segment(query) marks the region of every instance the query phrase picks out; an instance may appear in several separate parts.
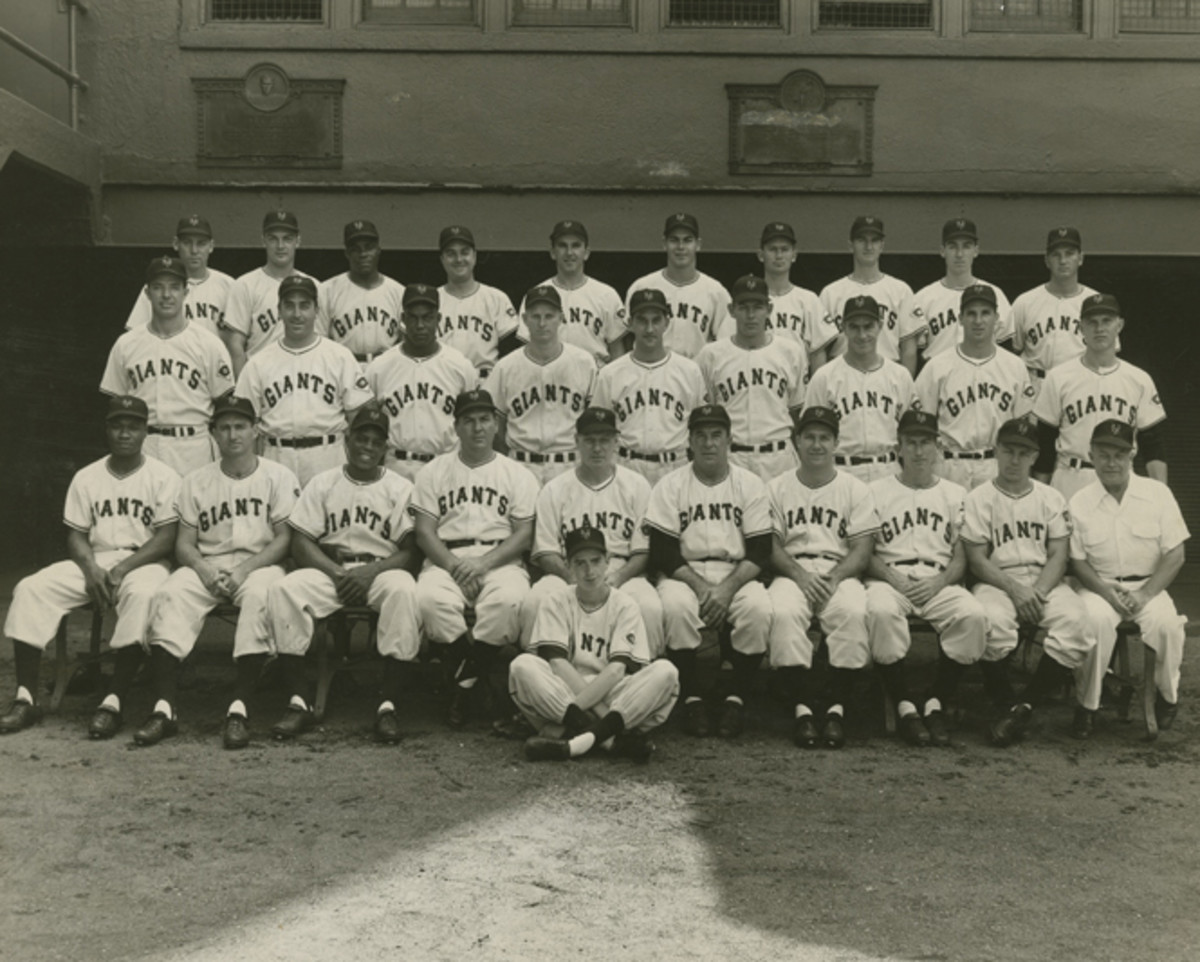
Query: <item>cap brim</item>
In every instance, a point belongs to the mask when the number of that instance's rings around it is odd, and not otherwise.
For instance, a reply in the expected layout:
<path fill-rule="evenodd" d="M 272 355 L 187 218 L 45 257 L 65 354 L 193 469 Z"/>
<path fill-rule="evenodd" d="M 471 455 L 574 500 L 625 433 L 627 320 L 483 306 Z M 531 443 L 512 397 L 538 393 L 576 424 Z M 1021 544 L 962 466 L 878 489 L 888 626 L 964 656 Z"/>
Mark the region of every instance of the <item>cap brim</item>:
<path fill-rule="evenodd" d="M 436 307 L 440 306 L 440 301 L 431 297 L 417 296 L 407 300 L 402 303 L 402 310 L 418 304 L 424 304 Z"/>
<path fill-rule="evenodd" d="M 1116 438 L 1107 437 L 1090 441 L 1092 445 L 1119 448 L 1123 450 L 1132 450 L 1134 446 L 1132 443 Z"/>
<path fill-rule="evenodd" d="M 186 228 L 177 230 L 176 237 L 191 236 L 199 236 L 211 239 L 213 235 L 210 231 L 199 228 Z"/>
<path fill-rule="evenodd" d="M 960 307 L 964 307 L 970 304 L 977 303 L 982 303 L 987 305 L 994 309 L 997 309 L 997 302 L 994 300 L 985 296 L 978 295 L 964 298 L 960 300 Z"/>
<path fill-rule="evenodd" d="M 109 421 L 124 417 L 134 418 L 144 422 L 148 422 L 148 416 L 138 411 L 113 411 L 106 414 L 105 420 Z"/>
<path fill-rule="evenodd" d="M 868 311 L 859 310 L 845 313 L 843 317 L 843 323 L 850 321 L 852 319 L 861 318 L 881 322 L 881 318 L 879 314 Z"/>
<path fill-rule="evenodd" d="M 702 427 L 713 426 L 723 427 L 728 431 L 731 427 L 731 423 L 717 418 L 701 418 L 693 421 L 689 426 L 689 431 Z"/>
<path fill-rule="evenodd" d="M 948 234 L 943 237 L 943 243 L 958 239 L 965 239 L 973 241 L 978 241 L 978 236 L 976 234 L 964 231 L 957 231 Z"/>
<path fill-rule="evenodd" d="M 867 235 L 873 235 L 883 239 L 886 236 L 884 232 L 875 228 L 862 228 L 851 234 L 851 240 Z"/>
<path fill-rule="evenodd" d="M 1047 244 L 1046 251 L 1049 252 L 1060 247 L 1072 247 L 1077 249 L 1081 249 L 1080 243 L 1073 239 L 1068 239 L 1064 238 Z"/>
<path fill-rule="evenodd" d="M 456 420 L 469 414 L 481 411 L 486 411 L 490 413 L 495 414 L 497 410 L 494 405 L 480 403 L 466 406 L 454 414 Z"/>
<path fill-rule="evenodd" d="M 904 429 L 898 430 L 898 436 L 923 436 L 935 438 L 939 437 L 939 431 L 922 427 L 911 427 Z"/>
<path fill-rule="evenodd" d="M 1033 440 L 1024 437 L 1012 436 L 1001 436 L 997 438 L 997 444 L 1006 444 L 1023 447 L 1035 451 L 1040 451 L 1040 446 Z"/>
<path fill-rule="evenodd" d="M 526 310 L 537 304 L 547 304 L 553 307 L 558 311 L 562 311 L 562 306 L 561 301 L 556 301 L 548 297 L 537 297 L 533 299 L 526 299 L 525 304 Z"/>
<path fill-rule="evenodd" d="M 352 241 L 359 239 L 368 239 L 377 241 L 380 239 L 377 233 L 362 231 L 364 232 L 353 233 L 345 238 L 344 243 L 349 243 Z"/>

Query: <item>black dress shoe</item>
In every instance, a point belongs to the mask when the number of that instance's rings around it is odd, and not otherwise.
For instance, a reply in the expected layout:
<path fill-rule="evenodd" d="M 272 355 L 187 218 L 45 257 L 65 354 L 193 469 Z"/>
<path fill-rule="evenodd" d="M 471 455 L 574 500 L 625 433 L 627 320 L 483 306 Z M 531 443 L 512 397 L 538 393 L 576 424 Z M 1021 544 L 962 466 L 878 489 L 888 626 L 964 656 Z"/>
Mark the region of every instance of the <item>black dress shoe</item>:
<path fill-rule="evenodd" d="M 944 712 L 940 709 L 927 713 L 924 719 L 924 724 L 932 745 L 939 747 L 945 747 L 950 746 L 951 742 L 950 736 L 946 725 Z"/>
<path fill-rule="evenodd" d="M 384 744 L 396 744 L 401 741 L 402 735 L 395 710 L 387 710 L 377 714 L 374 727 L 374 736 L 376 740 Z"/>
<path fill-rule="evenodd" d="M 918 747 L 929 747 L 932 742 L 931 736 L 924 723 L 918 714 L 914 713 L 899 718 L 899 727 L 902 737 L 911 745 Z"/>
<path fill-rule="evenodd" d="M 141 746 L 151 746 L 177 733 L 178 728 L 176 720 L 170 718 L 161 712 L 154 712 L 141 727 L 136 730 L 133 736 L 135 743 Z"/>
<path fill-rule="evenodd" d="M 122 717 L 120 712 L 109 707 L 101 706 L 94 712 L 88 727 L 88 735 L 95 740 L 103 740 L 111 738 L 122 728 Z"/>
<path fill-rule="evenodd" d="M 827 713 L 822 728 L 821 741 L 824 746 L 831 749 L 839 749 L 845 745 L 845 733 L 842 715 L 835 713 Z"/>
<path fill-rule="evenodd" d="M 992 744 L 998 747 L 1005 747 L 1020 739 L 1027 728 L 1033 711 L 1029 705 L 1021 704 L 1015 706 L 993 721 L 989 729 L 989 737 Z"/>
<path fill-rule="evenodd" d="M 570 758 L 570 750 L 568 742 L 562 739 L 557 739 L 538 736 L 533 736 L 525 741 L 525 756 L 530 761 L 564 761 Z"/>
<path fill-rule="evenodd" d="M 623 732 L 614 739 L 614 754 L 622 756 L 641 764 L 648 763 L 656 749 L 654 743 L 644 734 L 636 732 Z"/>
<path fill-rule="evenodd" d="M 470 699 L 473 689 L 460 686 L 456 684 L 453 687 L 447 713 L 447 722 L 453 728 L 461 728 L 466 722 L 469 710 Z"/>
<path fill-rule="evenodd" d="M 250 742 L 250 735 L 247 718 L 239 714 L 228 714 L 225 719 L 222 736 L 223 744 L 226 749 L 235 750 L 247 747 Z"/>
<path fill-rule="evenodd" d="M 720 738 L 734 738 L 740 735 L 744 729 L 744 719 L 745 709 L 743 703 L 730 699 L 726 699 L 721 710 L 717 731 Z"/>
<path fill-rule="evenodd" d="M 306 708 L 302 709 L 294 706 L 289 706 L 283 717 L 272 726 L 272 733 L 276 740 L 286 740 L 301 735 L 312 727 L 314 720 L 313 712 Z"/>
<path fill-rule="evenodd" d="M 695 737 L 708 737 L 710 730 L 706 704 L 699 699 L 694 701 L 686 702 L 684 706 L 684 727 L 686 732 Z"/>
<path fill-rule="evenodd" d="M 0 734 L 8 734 L 17 732 L 36 724 L 42 718 L 42 712 L 40 707 L 23 700 L 14 702 L 7 713 L 0 717 Z"/>
<path fill-rule="evenodd" d="M 518 712 L 511 716 L 495 720 L 491 727 L 491 732 L 494 736 L 512 740 L 524 740 L 536 734 L 535 730 L 522 713 Z"/>
<path fill-rule="evenodd" d="M 820 740 L 820 732 L 811 713 L 796 718 L 793 726 L 792 739 L 798 747 L 809 749 L 816 748 Z"/>
<path fill-rule="evenodd" d="M 1086 740 L 1092 735 L 1094 723 L 1094 712 L 1080 706 L 1075 709 L 1071 733 L 1074 738 L 1081 740 Z"/>
<path fill-rule="evenodd" d="M 1178 703 L 1173 703 L 1167 702 L 1161 693 L 1157 693 L 1155 703 L 1155 715 L 1159 729 L 1163 731 L 1170 730 L 1175 721 L 1178 711 Z"/>

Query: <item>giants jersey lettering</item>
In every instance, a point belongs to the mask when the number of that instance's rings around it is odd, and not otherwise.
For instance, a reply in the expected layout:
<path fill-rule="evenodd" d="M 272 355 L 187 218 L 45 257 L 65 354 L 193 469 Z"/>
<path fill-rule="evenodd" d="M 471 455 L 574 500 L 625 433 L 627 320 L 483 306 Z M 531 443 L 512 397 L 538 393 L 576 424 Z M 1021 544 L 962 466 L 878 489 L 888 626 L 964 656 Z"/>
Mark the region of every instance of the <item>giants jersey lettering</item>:
<path fill-rule="evenodd" d="M 828 482 L 818 487 L 810 487 L 801 481 L 796 471 L 789 471 L 773 479 L 767 486 L 775 533 L 786 552 L 795 559 L 817 557 L 840 560 L 848 554 L 851 541 L 875 532 L 880 526 L 870 492 L 866 484 L 850 474 L 839 472 Z"/>
<path fill-rule="evenodd" d="M 187 279 L 183 309 L 185 319 L 216 335 L 224 318 L 229 292 L 234 283 L 234 278 L 220 271 L 209 269 L 206 277 L 202 280 Z M 152 308 L 144 287 L 137 298 L 125 325 L 126 331 L 147 326 L 152 318 Z"/>
<path fill-rule="evenodd" d="M 369 290 L 352 281 L 348 272 L 322 282 L 318 294 L 318 305 L 323 331 L 334 341 L 341 344 L 353 353 L 362 355 L 379 353 L 397 343 L 400 338 L 403 286 L 391 278 L 381 275 L 379 284 Z"/>
<path fill-rule="evenodd" d="M 927 360 L 952 348 L 962 342 L 963 334 L 959 319 L 962 289 L 947 286 L 944 278 L 921 289 L 914 295 L 914 305 L 924 319 L 928 329 L 923 339 L 922 355 Z M 1000 287 L 978 279 L 975 283 L 986 284 L 992 288 L 997 297 L 997 321 L 994 334 L 995 342 L 999 344 L 1013 337 L 1012 307 Z"/>
<path fill-rule="evenodd" d="M 1059 491 L 1033 479 L 1030 490 L 1021 496 L 1013 495 L 999 488 L 994 480 L 971 490 L 966 497 L 962 538 L 964 542 L 988 546 L 988 557 L 999 567 L 1005 569 L 1027 569 L 1024 573 L 1036 575 L 1046 563 L 1049 541 L 1069 538 L 1071 530 L 1066 501 Z"/>
<path fill-rule="evenodd" d="M 467 357 L 484 374 L 495 365 L 499 357 L 499 343 L 502 338 L 516 330 L 518 322 L 516 312 L 508 295 L 491 286 L 478 284 L 476 290 L 466 297 L 460 297 L 448 291 L 445 285 L 439 288 L 441 316 L 438 327 L 442 343 L 454 347 Z"/>
<path fill-rule="evenodd" d="M 804 380 L 807 369 L 807 356 L 801 342 L 772 335 L 763 347 L 751 349 L 739 346 L 729 338 L 705 346 L 696 359 L 706 383 L 708 397 L 726 408 L 732 422 L 731 437 L 735 443 L 756 445 L 790 438 L 791 424 L 790 411 L 804 404 Z"/>
<path fill-rule="evenodd" d="M 1083 300 L 1096 292 L 1090 288 L 1081 284 L 1077 293 L 1069 297 L 1063 297 L 1052 292 L 1043 284 L 1020 295 L 1012 305 L 1013 331 L 1013 344 L 1028 367 L 1047 372 L 1057 366 L 1082 354 L 1084 346 L 1079 330 L 1080 311 Z"/>
<path fill-rule="evenodd" d="M 692 409 L 705 402 L 703 375 L 695 361 L 680 354 L 669 352 L 661 361 L 646 363 L 627 353 L 600 369 L 596 379 L 592 401 L 595 406 L 613 409 L 617 416 L 619 444 L 626 449 L 642 453 L 681 452 L 687 447 L 687 419 Z"/>
<path fill-rule="evenodd" d="M 543 282 L 543 286 L 552 285 L 558 292 L 562 301 L 563 319 L 559 332 L 562 341 L 584 349 L 600 364 L 607 362 L 610 356 L 608 343 L 619 339 L 626 333 L 624 304 L 614 288 L 588 276 L 578 288 L 563 287 L 555 277 Z M 524 342 L 529 340 L 528 330 L 523 318 L 527 306 L 523 299 L 520 308 L 521 318 L 517 330 L 518 335 Z"/>
<path fill-rule="evenodd" d="M 140 467 L 122 477 L 112 473 L 107 456 L 88 465 L 75 474 L 69 486 L 65 501 L 63 519 L 68 527 L 88 535 L 89 543 L 95 552 L 139 548 L 151 539 L 155 528 L 178 520 L 177 501 L 180 479 L 176 472 L 158 460 L 145 455 Z"/>
<path fill-rule="evenodd" d="M 912 377 L 904 366 L 883 358 L 874 369 L 863 371 L 853 366 L 841 355 L 815 371 L 806 391 L 805 406 L 830 406 L 841 414 L 837 453 L 843 456 L 876 456 L 894 450 L 897 440 L 897 428 L 900 417 L 915 401 L 915 390 Z"/>
<path fill-rule="evenodd" d="M 922 410 L 936 414 L 941 437 L 954 451 L 980 451 L 992 447 L 997 429 L 1004 421 L 1027 414 L 1033 402 L 1033 391 L 1026 366 L 1015 355 L 997 348 L 989 359 L 969 358 L 957 347 L 931 359 L 920 372 L 915 385 L 919 405 Z"/>
<path fill-rule="evenodd" d="M 349 477 L 344 467 L 340 466 L 317 474 L 303 490 L 288 520 L 289 525 L 322 545 L 352 555 L 372 555 L 376 558 L 386 558 L 393 554 L 397 544 L 413 529 L 409 508 L 413 487 L 407 479 L 386 469 L 377 480 L 366 482 L 357 481 Z"/>
<path fill-rule="evenodd" d="M 389 350 L 370 363 L 365 372 L 369 387 L 388 413 L 391 422 L 389 443 L 396 448 L 414 453 L 436 455 L 452 450 L 457 444 L 453 415 L 455 398 L 461 393 L 475 389 L 479 380 L 477 369 L 462 353 L 452 347 L 441 345 L 435 353 L 427 357 L 411 357 L 399 346 Z"/>
<path fill-rule="evenodd" d="M 218 460 L 189 473 L 182 481 L 179 497 L 179 515 L 181 522 L 197 530 L 198 551 L 205 556 L 239 555 L 244 559 L 261 551 L 274 539 L 274 525 L 287 520 L 300 493 L 298 481 L 292 471 L 279 463 L 259 457 L 254 471 L 245 478 L 234 478 L 224 473 Z"/>
<path fill-rule="evenodd" d="M 587 525 L 603 533 L 610 556 L 624 558 L 648 551 L 648 539 L 641 525 L 650 497 L 651 485 L 642 475 L 618 465 L 612 477 L 596 486 L 582 481 L 575 470 L 557 476 L 544 485 L 537 498 L 533 558 L 548 554 L 564 554 L 565 537 L 569 531 Z"/>
<path fill-rule="evenodd" d="M 886 358 L 895 361 L 900 359 L 900 341 L 920 334 L 925 328 L 925 320 L 917 311 L 910 286 L 897 278 L 885 274 L 876 281 L 866 284 L 848 276 L 839 279 L 826 286 L 820 294 L 820 299 L 827 315 L 840 331 L 843 326 L 844 305 L 851 298 L 869 294 L 880 304 L 882 311 L 882 326 L 878 341 L 878 352 Z"/>
<path fill-rule="evenodd" d="M 965 491 L 961 486 L 944 479 L 936 479 L 929 488 L 914 488 L 903 483 L 898 475 L 878 479 L 869 485 L 880 522 L 874 552 L 885 563 L 918 560 L 937 563 L 945 568 L 952 559 L 954 546 L 961 528 Z"/>
<path fill-rule="evenodd" d="M 584 350 L 573 345 L 563 343 L 557 356 L 543 363 L 531 357 L 527 348 L 509 354 L 497 363 L 488 381 L 488 387 L 498 408 L 506 419 L 506 439 L 514 449 L 545 454 L 566 452 L 574 449 L 574 424 L 587 405 L 596 373 L 594 358 Z"/>
<path fill-rule="evenodd" d="M 791 286 L 785 293 L 770 293 L 770 311 L 766 324 L 767 329 L 788 337 L 798 342 L 805 348 L 806 357 L 829 345 L 838 335 L 838 329 L 827 315 L 817 294 L 801 287 Z M 718 340 L 732 335 L 736 329 L 736 320 L 727 313 L 717 331 Z"/>
<path fill-rule="evenodd" d="M 145 401 L 149 409 L 149 425 L 206 425 L 213 409 L 213 400 L 234 389 L 229 353 L 218 337 L 189 323 L 180 332 L 164 337 L 149 327 L 133 329 L 120 336 L 111 350 L 100 386 L 102 392 L 113 395 L 133 394 Z"/>
<path fill-rule="evenodd" d="M 514 522 L 529 521 L 534 517 L 538 483 L 534 475 L 518 463 L 496 453 L 485 463 L 471 467 L 461 460 L 460 452 L 454 451 L 437 457 L 418 472 L 412 499 L 412 509 L 433 518 L 437 523 L 437 534 L 444 541 L 466 540 L 501 541 L 511 536 Z"/>
<path fill-rule="evenodd" d="M 1097 372 L 1088 367 L 1080 357 L 1059 366 L 1048 373 L 1034 408 L 1035 415 L 1042 421 L 1059 427 L 1057 449 L 1060 454 L 1085 459 L 1089 448 L 1093 429 L 1101 420 L 1114 419 L 1128 422 L 1140 430 L 1150 427 L 1164 420 L 1166 415 L 1153 380 L 1144 370 L 1120 360 L 1109 371 Z"/>
<path fill-rule="evenodd" d="M 736 562 L 745 559 L 745 539 L 772 532 L 772 522 L 766 487 L 756 474 L 731 464 L 724 480 L 710 484 L 697 477 L 691 465 L 686 465 L 669 473 L 653 488 L 646 516 L 647 525 L 679 539 L 682 555 L 685 561 L 715 561 Z"/>
<path fill-rule="evenodd" d="M 283 332 L 278 322 L 279 285 L 282 279 L 273 278 L 261 267 L 237 277 L 230 291 L 223 326 L 246 337 L 246 355 L 250 356 L 281 337 Z M 310 276 L 295 269 L 291 273 L 300 276 Z M 319 314 L 318 331 L 324 333 Z"/>
<path fill-rule="evenodd" d="M 619 589 L 611 588 L 605 603 L 595 609 L 585 608 L 579 603 L 575 586 L 565 586 L 549 594 L 539 607 L 532 638 L 534 645 L 547 645 L 564 650 L 573 666 L 585 679 L 595 677 L 613 658 L 622 657 L 639 664 L 649 664 L 650 656 L 643 618 L 636 603 Z"/>
<path fill-rule="evenodd" d="M 294 350 L 281 341 L 270 345 L 248 361 L 237 382 L 237 396 L 249 399 L 254 405 L 260 419 L 258 427 L 263 435 L 280 438 L 298 438 L 343 432 L 347 425 L 346 414 L 372 399 L 366 379 L 353 356 L 346 348 L 318 335 L 313 344 Z"/>
<path fill-rule="evenodd" d="M 639 289 L 655 289 L 663 292 L 669 306 L 671 321 L 664 336 L 665 347 L 693 359 L 706 343 L 715 340 L 716 332 L 727 312 L 731 297 L 720 283 L 702 272 L 697 272 L 695 277 L 687 283 L 679 284 L 667 277 L 665 270 L 659 270 L 638 279 L 630 286 L 626 299 L 626 312 L 630 296 Z"/>

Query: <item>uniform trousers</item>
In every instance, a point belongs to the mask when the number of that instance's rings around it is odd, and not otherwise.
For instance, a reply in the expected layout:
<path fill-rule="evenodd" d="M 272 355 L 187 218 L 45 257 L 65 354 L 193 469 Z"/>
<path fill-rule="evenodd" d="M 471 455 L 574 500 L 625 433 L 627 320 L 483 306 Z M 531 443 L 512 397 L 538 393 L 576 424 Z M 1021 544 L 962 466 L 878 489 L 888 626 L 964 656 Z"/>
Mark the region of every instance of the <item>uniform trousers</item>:
<path fill-rule="evenodd" d="M 750 581 L 739 589 L 732 599 L 728 618 L 731 628 L 731 641 L 734 651 L 748 655 L 765 654 L 772 620 L 772 610 L 767 590 L 759 581 Z M 701 633 L 705 626 L 700 614 L 699 600 L 691 588 L 681 581 L 664 577 L 657 587 L 663 610 L 666 647 L 670 650 L 695 650 L 700 647 Z M 736 564 L 720 561 L 691 562 L 692 567 L 712 584 L 718 584 L 734 570 Z"/>
<path fill-rule="evenodd" d="M 871 657 L 875 663 L 885 665 L 896 663 L 906 655 L 911 645 L 911 637 L 907 620 L 909 615 L 916 615 L 929 621 L 939 635 L 940 647 L 950 659 L 966 666 L 982 658 L 987 642 L 987 621 L 982 606 L 962 585 L 947 585 L 923 606 L 919 608 L 884 581 L 869 581 L 866 585 L 867 612 L 866 617 Z M 931 572 L 931 568 L 914 567 L 919 571 Z"/>
<path fill-rule="evenodd" d="M 497 646 L 516 643 L 520 636 L 520 607 L 529 587 L 529 577 L 524 567 L 518 564 L 507 564 L 489 571 L 481 580 L 481 586 L 475 598 L 469 600 L 449 571 L 427 562 L 417 580 L 418 615 L 426 636 L 433 643 L 450 644 L 465 634 L 467 627 L 464 612 L 470 604 L 476 613 L 473 633 L 475 640 Z M 487 553 L 487 546 L 474 546 L 456 552 L 460 557 Z"/>
<path fill-rule="evenodd" d="M 836 668 L 859 669 L 868 666 L 870 655 L 866 618 L 866 595 L 863 583 L 857 578 L 843 579 L 817 615 L 818 621 L 825 636 L 830 665 Z M 799 667 L 812 668 L 815 645 L 808 634 L 813 615 L 812 607 L 804 593 L 792 578 L 778 575 L 771 583 L 768 593 L 773 611 L 773 619 L 769 636 L 769 655 L 772 668 Z M 837 563 L 830 559 L 815 559 L 802 565 L 816 574 L 824 574 Z"/>

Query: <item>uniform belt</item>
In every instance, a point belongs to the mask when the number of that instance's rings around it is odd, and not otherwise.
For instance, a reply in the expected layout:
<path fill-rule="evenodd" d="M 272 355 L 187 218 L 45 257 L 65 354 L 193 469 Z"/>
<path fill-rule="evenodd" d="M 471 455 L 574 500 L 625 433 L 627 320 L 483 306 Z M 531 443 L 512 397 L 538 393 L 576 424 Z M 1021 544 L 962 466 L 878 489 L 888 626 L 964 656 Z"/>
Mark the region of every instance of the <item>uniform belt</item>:
<path fill-rule="evenodd" d="M 456 539 L 443 542 L 447 549 L 452 550 L 476 545 L 491 546 L 502 544 L 503 540 L 487 540 L 471 539 Z"/>
<path fill-rule="evenodd" d="M 829 560 L 838 561 L 842 560 L 840 556 L 833 555 L 829 553 L 800 553 L 792 555 L 794 560 L 805 559 Z"/>
<path fill-rule="evenodd" d="M 1028 370 L 1032 376 L 1043 379 L 1046 377 L 1047 372 L 1043 369 L 1029 368 Z"/>
<path fill-rule="evenodd" d="M 337 560 L 341 563 L 370 563 L 381 559 L 378 556 L 368 553 L 363 553 L 359 554 L 340 554 Z"/>
<path fill-rule="evenodd" d="M 1078 469 L 1092 469 L 1094 466 L 1092 462 L 1079 458 L 1069 457 L 1065 459 L 1067 468 Z"/>
<path fill-rule="evenodd" d="M 944 566 L 939 563 L 917 558 L 909 558 L 891 562 L 892 566 L 908 566 L 921 565 L 935 568 L 940 571 L 944 570 Z"/>
<path fill-rule="evenodd" d="M 577 457 L 577 453 L 573 451 L 550 454 L 512 450 L 512 457 L 518 461 L 538 464 L 543 463 L 567 463 L 575 461 Z"/>
<path fill-rule="evenodd" d="M 944 451 L 942 456 L 952 459 L 983 460 L 995 457 L 995 449 L 987 449 L 980 451 L 968 452 Z"/>
<path fill-rule="evenodd" d="M 430 462 L 437 456 L 433 454 L 427 454 L 412 452 L 408 452 L 394 448 L 393 455 L 397 460 L 408 460 L 422 462 Z"/>
<path fill-rule="evenodd" d="M 162 426 L 156 425 L 147 427 L 147 432 L 150 434 L 175 437 L 191 437 L 200 434 L 204 428 L 193 426 Z"/>
<path fill-rule="evenodd" d="M 1144 581 L 1149 579 L 1150 575 L 1139 575 L 1135 576 L 1119 576 L 1113 579 L 1118 582 L 1127 582 Z"/>
<path fill-rule="evenodd" d="M 676 452 L 660 452 L 656 454 L 651 454 L 634 451 L 623 447 L 619 447 L 618 452 L 620 456 L 628 459 L 639 460 L 662 463 L 670 463 L 679 459 L 680 455 Z"/>
<path fill-rule="evenodd" d="M 871 456 L 857 456 L 859 455 L 848 456 L 834 455 L 834 463 L 838 465 L 850 465 L 854 466 L 875 463 L 890 463 L 896 461 L 896 456 L 895 452 L 889 452 L 886 454 Z"/>
<path fill-rule="evenodd" d="M 731 451 L 743 453 L 768 453 L 785 449 L 789 442 L 780 440 L 782 441 L 769 442 L 759 445 L 746 445 L 735 443 L 731 443 L 730 448 Z"/>
<path fill-rule="evenodd" d="M 376 352 L 361 354 L 355 352 L 354 356 L 357 361 L 361 363 L 368 363 L 385 352 L 382 350 Z"/>
<path fill-rule="evenodd" d="M 270 436 L 266 436 L 266 442 L 273 446 L 279 446 L 287 448 L 302 449 L 315 447 L 335 443 L 338 439 L 338 435 L 328 435 L 298 438 L 278 438 Z"/>

